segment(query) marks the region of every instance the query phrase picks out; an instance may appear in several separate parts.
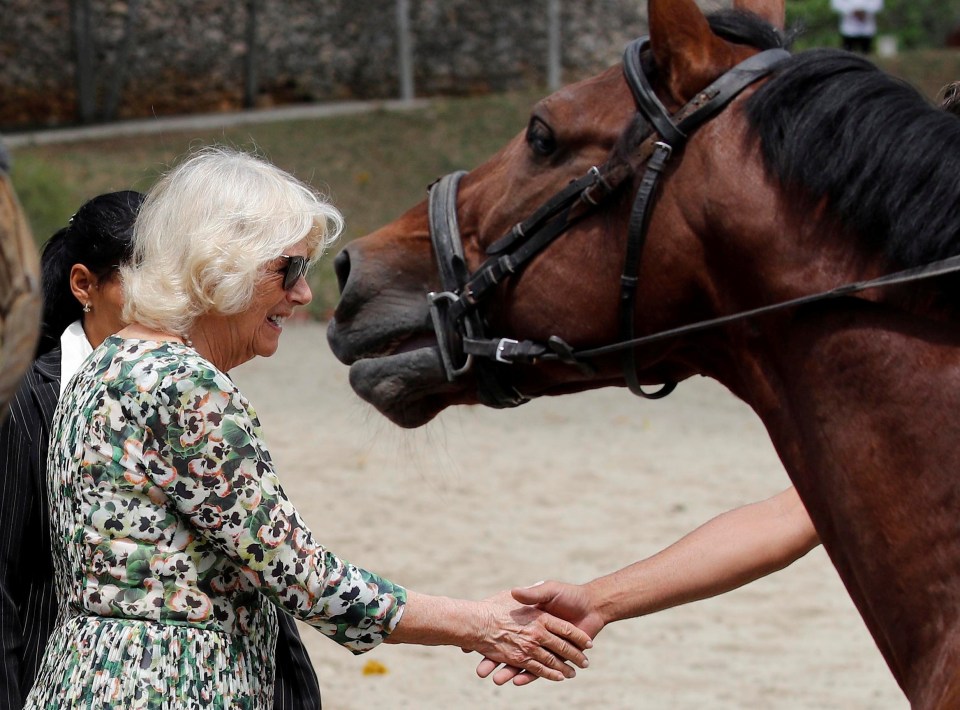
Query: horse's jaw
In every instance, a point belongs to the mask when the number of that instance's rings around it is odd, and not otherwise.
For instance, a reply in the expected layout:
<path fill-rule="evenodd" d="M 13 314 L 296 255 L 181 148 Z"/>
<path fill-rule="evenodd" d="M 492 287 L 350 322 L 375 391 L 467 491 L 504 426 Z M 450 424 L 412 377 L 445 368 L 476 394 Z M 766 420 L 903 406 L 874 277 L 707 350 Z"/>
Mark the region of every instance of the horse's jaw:
<path fill-rule="evenodd" d="M 395 424 L 404 428 L 415 428 L 425 425 L 447 408 L 458 405 L 482 405 L 499 408 L 508 405 L 492 400 L 481 391 L 474 373 L 467 373 L 451 382 L 447 379 L 439 349 L 432 337 L 422 333 L 413 334 L 397 331 L 376 332 L 375 328 L 362 328 L 341 324 L 334 318 L 328 325 L 327 337 L 335 356 L 349 367 L 349 382 L 355 393 Z M 520 366 L 508 376 L 506 382 L 529 398 L 561 395 L 610 386 L 624 386 L 623 376 L 618 367 L 607 368 L 584 378 L 568 365 L 553 363 L 552 365 Z M 399 315 L 389 320 L 395 324 L 403 320 Z M 684 373 L 677 380 L 687 377 Z"/>
<path fill-rule="evenodd" d="M 417 428 L 429 422 L 456 398 L 459 386 L 447 383 L 438 348 L 428 347 L 381 357 L 359 359 L 350 365 L 349 381 L 356 394 L 397 425 L 406 428 Z"/>

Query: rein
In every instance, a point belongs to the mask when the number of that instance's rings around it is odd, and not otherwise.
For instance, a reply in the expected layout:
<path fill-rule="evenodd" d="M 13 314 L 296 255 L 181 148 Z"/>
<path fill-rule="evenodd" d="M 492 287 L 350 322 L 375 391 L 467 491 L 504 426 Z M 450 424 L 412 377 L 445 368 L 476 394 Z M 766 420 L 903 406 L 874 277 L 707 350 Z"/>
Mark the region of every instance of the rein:
<path fill-rule="evenodd" d="M 910 283 L 953 273 L 960 272 L 960 254 L 917 267 L 896 272 L 872 279 L 842 285 L 831 290 L 776 303 L 737 313 L 706 320 L 601 347 L 573 351 L 573 355 L 578 358 L 588 358 L 600 356 L 638 347 L 667 339 L 700 332 L 717 327 L 787 309 L 839 298 L 870 289 Z M 546 352 L 540 359 L 545 360 L 556 359 Z"/>
<path fill-rule="evenodd" d="M 634 333 L 634 317 L 639 267 L 659 180 L 674 152 L 682 148 L 691 133 L 723 110 L 741 91 L 767 75 L 791 55 L 783 49 L 761 51 L 728 71 L 672 116 L 653 92 L 640 60 L 650 41 L 644 37 L 629 44 L 624 55 L 624 72 L 638 109 L 653 129 L 626 162 L 612 158 L 567 185 L 485 250 L 488 258 L 471 274 L 466 266 L 456 210 L 458 188 L 465 171 L 445 175 L 430 187 L 428 201 L 430 234 L 444 291 L 428 293 L 429 309 L 447 381 L 473 371 L 478 381 L 478 399 L 491 407 L 513 407 L 529 400 L 504 379 L 504 364 L 556 361 L 575 366 L 589 375 L 596 371 L 589 359 L 619 352 L 626 383 L 634 394 L 653 399 L 668 395 L 677 385 L 670 381 L 651 394 L 641 388 L 635 362 L 636 347 L 701 331 L 783 309 L 848 295 L 862 290 L 923 279 L 960 270 L 960 256 L 867 281 L 850 284 L 825 292 L 679 327 L 637 338 Z M 577 351 L 557 335 L 544 342 L 489 337 L 478 305 L 499 283 L 517 271 L 573 225 L 599 208 L 610 195 L 637 175 L 641 166 L 644 171 L 630 212 L 619 308 L 620 341 L 605 346 Z"/>

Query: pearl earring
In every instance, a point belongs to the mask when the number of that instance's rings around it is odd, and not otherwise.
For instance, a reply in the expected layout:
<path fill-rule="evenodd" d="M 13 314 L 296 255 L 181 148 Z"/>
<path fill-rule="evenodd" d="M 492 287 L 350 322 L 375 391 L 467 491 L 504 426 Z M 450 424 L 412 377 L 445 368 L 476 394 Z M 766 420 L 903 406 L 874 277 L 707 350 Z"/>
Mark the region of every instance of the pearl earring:
<path fill-rule="evenodd" d="M 82 309 L 84 313 L 90 313 L 92 309 L 90 303 L 88 302 L 83 305 L 83 309 Z"/>

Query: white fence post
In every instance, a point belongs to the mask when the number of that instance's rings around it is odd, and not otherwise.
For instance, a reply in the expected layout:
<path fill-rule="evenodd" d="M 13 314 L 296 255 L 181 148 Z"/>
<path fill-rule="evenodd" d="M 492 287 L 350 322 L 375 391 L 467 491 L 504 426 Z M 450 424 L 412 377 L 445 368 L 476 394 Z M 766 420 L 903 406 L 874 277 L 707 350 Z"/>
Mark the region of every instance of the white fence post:
<path fill-rule="evenodd" d="M 560 15 L 560 0 L 548 0 L 547 14 L 548 34 L 547 80 L 548 88 L 552 91 L 559 89 L 562 81 L 561 74 L 561 38 Z"/>
<path fill-rule="evenodd" d="M 398 59 L 400 86 L 400 96 L 403 101 L 412 101 L 414 97 L 414 87 L 412 53 L 412 39 L 410 31 L 409 10 L 408 0 L 397 0 L 396 10 L 397 14 L 398 38 Z"/>

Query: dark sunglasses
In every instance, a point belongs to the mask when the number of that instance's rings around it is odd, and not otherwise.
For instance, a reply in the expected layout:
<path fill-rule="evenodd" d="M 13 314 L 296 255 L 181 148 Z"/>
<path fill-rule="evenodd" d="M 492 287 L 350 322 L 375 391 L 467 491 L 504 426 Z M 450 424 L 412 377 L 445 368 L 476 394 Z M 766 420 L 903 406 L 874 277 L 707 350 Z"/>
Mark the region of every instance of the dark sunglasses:
<path fill-rule="evenodd" d="M 292 290 L 301 277 L 305 277 L 310 264 L 308 258 L 303 256 L 298 256 L 280 255 L 288 262 L 277 272 L 283 274 L 283 289 L 287 291 Z"/>

